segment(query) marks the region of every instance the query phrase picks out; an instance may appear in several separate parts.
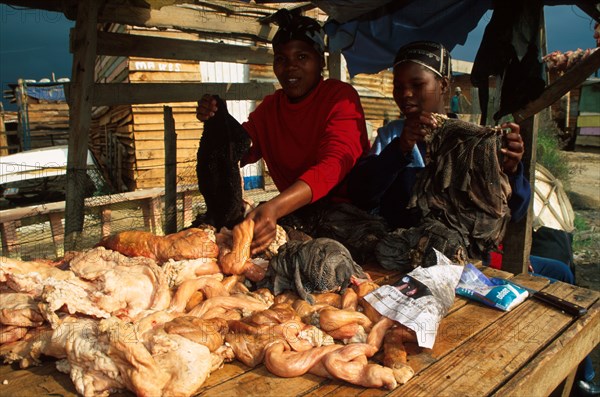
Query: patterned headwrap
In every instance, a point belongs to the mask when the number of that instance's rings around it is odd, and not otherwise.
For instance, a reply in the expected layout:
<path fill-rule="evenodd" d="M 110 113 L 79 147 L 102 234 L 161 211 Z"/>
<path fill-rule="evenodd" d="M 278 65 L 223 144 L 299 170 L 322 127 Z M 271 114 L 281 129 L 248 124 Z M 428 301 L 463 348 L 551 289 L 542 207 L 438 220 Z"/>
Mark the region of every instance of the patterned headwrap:
<path fill-rule="evenodd" d="M 417 63 L 427 68 L 439 76 L 450 78 L 451 74 L 451 58 L 449 53 L 444 46 L 436 42 L 428 41 L 416 41 L 408 44 L 400 48 L 397 53 L 394 62 L 394 67 L 404 62 L 412 62 Z"/>
<path fill-rule="evenodd" d="M 320 24 L 314 19 L 304 16 L 293 14 L 288 9 L 281 9 L 274 14 L 274 21 L 278 24 L 279 28 L 272 40 L 272 44 L 274 47 L 292 40 L 299 40 L 304 41 L 311 45 L 322 56 L 324 56 L 325 49 L 324 32 Z"/>

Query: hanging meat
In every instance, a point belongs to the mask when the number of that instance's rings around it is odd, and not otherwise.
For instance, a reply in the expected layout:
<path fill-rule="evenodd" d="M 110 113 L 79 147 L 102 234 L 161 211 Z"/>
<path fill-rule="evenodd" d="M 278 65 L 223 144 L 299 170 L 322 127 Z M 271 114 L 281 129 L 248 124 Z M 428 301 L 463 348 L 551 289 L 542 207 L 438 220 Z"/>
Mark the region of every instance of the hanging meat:
<path fill-rule="evenodd" d="M 423 217 L 439 220 L 451 230 L 457 231 L 467 243 L 468 254 L 472 258 L 481 258 L 483 254 L 495 249 L 503 237 L 510 218 L 508 200 L 512 192 L 507 175 L 502 170 L 501 150 L 503 142 L 503 134 L 500 128 L 479 126 L 475 124 L 438 115 L 438 127 L 430 133 L 427 145 L 428 159 L 426 167 L 419 175 L 413 189 L 413 195 L 407 207 L 419 207 Z"/>
<path fill-rule="evenodd" d="M 244 209 L 239 162 L 250 147 L 250 139 L 243 127 L 228 113 L 225 102 L 220 97 L 216 96 L 218 110 L 214 116 L 204 122 L 204 129 L 197 154 L 197 164 L 196 168 L 199 190 L 204 197 L 207 209 L 205 216 L 200 216 L 194 221 L 193 226 L 205 223 L 215 226 L 218 230 L 224 226 L 230 229 L 243 219 Z"/>

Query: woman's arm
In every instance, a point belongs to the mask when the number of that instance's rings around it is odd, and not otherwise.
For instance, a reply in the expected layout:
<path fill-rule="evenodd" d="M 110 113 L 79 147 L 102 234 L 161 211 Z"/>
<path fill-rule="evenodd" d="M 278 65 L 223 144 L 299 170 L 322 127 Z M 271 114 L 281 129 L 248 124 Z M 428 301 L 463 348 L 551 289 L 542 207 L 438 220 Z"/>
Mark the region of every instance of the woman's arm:
<path fill-rule="evenodd" d="M 354 204 L 366 210 L 371 210 L 378 207 L 383 196 L 396 179 L 399 173 L 413 161 L 413 151 L 417 142 L 423 140 L 431 128 L 435 128 L 437 124 L 431 113 L 424 112 L 415 117 L 407 118 L 402 126 L 402 131 L 399 137 L 395 138 L 383 149 L 379 155 L 371 155 L 361 160 L 351 172 L 348 181 L 348 189 L 349 195 Z"/>
<path fill-rule="evenodd" d="M 520 127 L 514 123 L 504 123 L 501 128 L 510 128 L 511 132 L 506 135 L 506 147 L 501 150 L 504 156 L 502 167 L 504 172 L 508 175 L 512 193 L 508 203 L 511 213 L 511 220 L 517 222 L 521 220 L 526 214 L 528 210 L 531 197 L 531 187 L 529 182 L 524 175 L 523 166 L 521 162 L 524 151 L 524 144 L 520 135 Z"/>
<path fill-rule="evenodd" d="M 299 180 L 278 195 L 267 202 L 260 205 L 248 214 L 247 219 L 254 219 L 254 236 L 251 248 L 253 254 L 264 251 L 269 245 L 276 235 L 276 224 L 278 219 L 308 204 L 312 201 L 312 191 L 308 184 Z"/>

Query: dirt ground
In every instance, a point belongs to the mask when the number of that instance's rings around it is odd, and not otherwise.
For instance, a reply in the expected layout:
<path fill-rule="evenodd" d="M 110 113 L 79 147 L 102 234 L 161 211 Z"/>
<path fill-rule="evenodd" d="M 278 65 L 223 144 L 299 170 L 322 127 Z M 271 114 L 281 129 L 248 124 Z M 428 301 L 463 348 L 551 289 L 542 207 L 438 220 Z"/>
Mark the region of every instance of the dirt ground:
<path fill-rule="evenodd" d="M 585 242 L 582 248 L 575 250 L 574 255 L 576 284 L 583 287 L 600 291 L 600 153 L 592 153 L 581 151 L 563 152 L 571 170 L 571 180 L 565 187 L 577 217 L 585 221 L 587 227 L 574 231 L 574 241 Z M 596 382 L 600 381 L 600 346 L 597 346 L 592 353 L 592 357 L 596 374 Z M 575 391 L 573 395 L 580 395 Z"/>

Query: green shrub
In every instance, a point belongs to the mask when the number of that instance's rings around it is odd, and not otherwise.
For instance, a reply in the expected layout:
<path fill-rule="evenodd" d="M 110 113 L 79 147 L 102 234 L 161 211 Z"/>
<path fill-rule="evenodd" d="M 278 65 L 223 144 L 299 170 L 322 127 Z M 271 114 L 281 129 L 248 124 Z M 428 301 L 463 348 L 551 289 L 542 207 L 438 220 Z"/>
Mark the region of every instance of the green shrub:
<path fill-rule="evenodd" d="M 569 165 L 564 155 L 560 149 L 560 142 L 558 138 L 560 131 L 552 119 L 551 120 L 547 112 L 541 112 L 539 119 L 539 125 L 537 139 L 537 162 L 546 168 L 567 187 L 570 178 Z"/>

